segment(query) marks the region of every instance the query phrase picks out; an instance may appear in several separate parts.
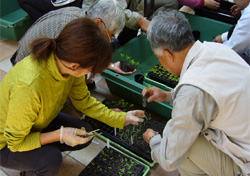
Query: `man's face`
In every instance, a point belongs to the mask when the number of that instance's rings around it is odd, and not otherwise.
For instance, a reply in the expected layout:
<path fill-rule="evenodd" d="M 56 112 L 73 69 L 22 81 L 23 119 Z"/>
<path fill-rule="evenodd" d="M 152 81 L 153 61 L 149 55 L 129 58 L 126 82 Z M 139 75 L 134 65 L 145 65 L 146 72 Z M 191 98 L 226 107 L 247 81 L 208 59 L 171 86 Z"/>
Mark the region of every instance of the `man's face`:
<path fill-rule="evenodd" d="M 158 59 L 162 66 L 169 72 L 175 75 L 175 76 L 179 76 L 181 72 L 181 70 L 179 64 L 176 59 L 177 58 L 173 58 L 174 56 L 168 51 L 164 50 L 162 55 L 157 55 L 155 52 L 155 55 Z"/>
<path fill-rule="evenodd" d="M 242 9 L 246 8 L 250 1 L 250 0 L 234 0 L 234 3 L 241 9 Z"/>

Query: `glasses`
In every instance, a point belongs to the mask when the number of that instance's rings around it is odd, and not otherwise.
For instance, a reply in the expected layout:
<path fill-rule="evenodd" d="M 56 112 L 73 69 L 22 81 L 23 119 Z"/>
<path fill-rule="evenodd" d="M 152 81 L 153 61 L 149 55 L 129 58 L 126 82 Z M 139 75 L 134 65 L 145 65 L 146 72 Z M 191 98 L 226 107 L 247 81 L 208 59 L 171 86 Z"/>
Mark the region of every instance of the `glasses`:
<path fill-rule="evenodd" d="M 115 37 L 112 35 L 111 38 L 106 27 L 106 25 L 102 19 L 100 18 L 96 18 L 99 19 L 101 21 L 104 27 L 108 38 L 111 43 L 114 42 Z M 85 17 L 89 17 L 87 11 L 85 13 Z"/>

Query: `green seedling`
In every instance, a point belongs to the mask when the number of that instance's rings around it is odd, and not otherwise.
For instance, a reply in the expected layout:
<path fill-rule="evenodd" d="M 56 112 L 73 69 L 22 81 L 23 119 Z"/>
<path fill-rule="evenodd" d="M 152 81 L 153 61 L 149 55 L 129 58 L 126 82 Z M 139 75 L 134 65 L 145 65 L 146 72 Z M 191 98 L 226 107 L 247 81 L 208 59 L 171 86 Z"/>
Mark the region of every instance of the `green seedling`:
<path fill-rule="evenodd" d="M 149 94 L 148 93 L 146 93 L 142 98 L 142 106 L 145 107 L 147 106 L 147 99 L 149 98 Z M 151 87 L 150 84 L 146 87 L 147 92 L 149 91 L 150 87 Z"/>

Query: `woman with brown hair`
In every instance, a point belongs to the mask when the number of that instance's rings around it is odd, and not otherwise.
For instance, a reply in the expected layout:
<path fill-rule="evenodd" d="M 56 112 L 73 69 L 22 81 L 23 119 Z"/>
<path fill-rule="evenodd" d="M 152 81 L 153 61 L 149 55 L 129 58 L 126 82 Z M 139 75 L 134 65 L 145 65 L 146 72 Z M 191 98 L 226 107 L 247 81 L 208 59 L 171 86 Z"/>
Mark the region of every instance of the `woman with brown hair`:
<path fill-rule="evenodd" d="M 91 72 L 94 74 L 99 73 L 108 67 L 112 56 L 112 50 L 109 42 L 100 31 L 97 25 L 91 20 L 87 18 L 79 18 L 68 23 L 56 39 L 51 39 L 47 37 L 39 38 L 32 42 L 31 46 L 32 54 L 24 59 L 13 67 L 5 77 L 0 86 L 0 166 L 18 170 L 24 170 L 23 175 L 53 176 L 58 174 L 62 161 L 61 151 L 82 149 L 90 144 L 92 137 L 86 137 L 87 132 L 92 130 L 91 126 L 86 122 L 69 115 L 60 112 L 68 96 L 73 104 L 78 110 L 91 117 L 101 121 L 111 126 L 122 129 L 124 125 L 133 124 L 137 124 L 143 120 L 144 113 L 142 111 L 116 112 L 111 110 L 91 96 L 85 83 L 85 75 Z M 81 129 L 83 127 L 87 130 Z"/>

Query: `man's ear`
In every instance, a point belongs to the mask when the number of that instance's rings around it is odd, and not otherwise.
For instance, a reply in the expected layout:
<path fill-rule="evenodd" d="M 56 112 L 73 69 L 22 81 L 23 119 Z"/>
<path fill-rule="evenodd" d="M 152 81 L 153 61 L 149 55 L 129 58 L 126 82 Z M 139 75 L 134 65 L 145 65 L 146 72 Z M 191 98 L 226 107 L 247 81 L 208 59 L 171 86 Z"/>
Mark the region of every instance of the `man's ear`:
<path fill-rule="evenodd" d="M 69 66 L 72 70 L 76 70 L 80 65 L 79 63 L 70 63 Z"/>
<path fill-rule="evenodd" d="M 169 61 L 174 62 L 175 62 L 174 55 L 172 52 L 166 49 L 163 50 L 164 57 L 168 59 Z"/>
<path fill-rule="evenodd" d="M 102 20 L 98 18 L 93 20 L 99 27 L 102 25 Z"/>

